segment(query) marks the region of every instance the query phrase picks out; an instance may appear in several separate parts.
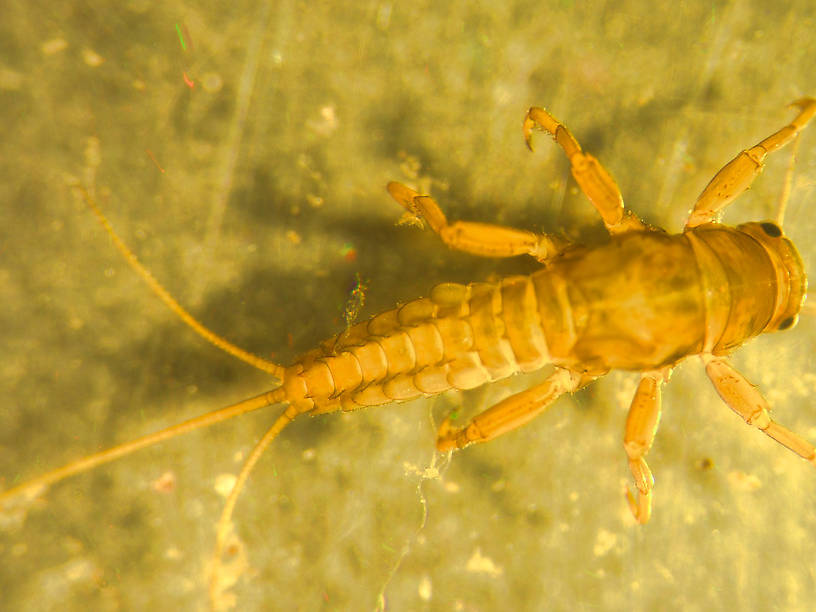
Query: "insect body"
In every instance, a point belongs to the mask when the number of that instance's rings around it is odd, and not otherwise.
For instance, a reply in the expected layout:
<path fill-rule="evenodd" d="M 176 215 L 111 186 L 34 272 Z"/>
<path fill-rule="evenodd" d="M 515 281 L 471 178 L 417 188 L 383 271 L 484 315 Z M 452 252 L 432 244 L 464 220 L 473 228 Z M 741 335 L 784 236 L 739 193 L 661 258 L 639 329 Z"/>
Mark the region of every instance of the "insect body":
<path fill-rule="evenodd" d="M 771 420 L 764 398 L 729 363 L 725 356 L 752 336 L 794 326 L 806 294 L 806 279 L 799 253 L 774 222 L 749 223 L 733 228 L 718 224 L 716 214 L 739 195 L 761 171 L 764 157 L 792 140 L 816 114 L 816 99 L 801 99 L 794 104 L 801 110 L 791 123 L 738 156 L 718 172 L 697 200 L 683 234 L 671 235 L 645 224 L 625 208 L 615 181 L 594 157 L 584 152 L 567 129 L 542 108 L 530 108 L 522 125 L 528 146 L 534 127 L 548 132 L 568 156 L 574 178 L 600 214 L 611 236 L 607 243 L 593 248 L 572 245 L 557 237 L 480 223 L 448 222 L 435 200 L 398 183 L 389 183 L 388 192 L 414 216 L 422 218 L 451 247 L 482 256 L 506 257 L 527 254 L 544 263 L 542 269 L 530 275 L 509 277 L 493 283 L 445 284 L 435 287 L 428 297 L 414 300 L 355 325 L 284 367 L 248 354 L 204 328 L 167 293 L 121 241 L 85 190 L 78 188 L 127 260 L 162 300 L 200 334 L 223 349 L 281 379 L 278 387 L 261 395 L 80 460 L 0 494 L 0 504 L 6 510 L 21 499 L 34 497 L 47 485 L 155 442 L 253 410 L 281 402 L 288 405 L 245 462 L 219 520 L 210 595 L 214 602 L 225 587 L 218 581 L 218 566 L 229 531 L 232 511 L 247 476 L 267 445 L 298 415 L 355 409 L 438 394 L 449 389 L 466 389 L 550 364 L 556 369 L 545 381 L 486 410 L 460 429 L 445 420 L 438 434 L 437 449 L 445 452 L 488 440 L 527 423 L 565 393 L 571 392 L 615 368 L 643 372 L 626 421 L 624 444 L 638 495 L 627 494 L 632 513 L 641 524 L 650 518 L 653 478 L 645 459 L 653 441 L 661 410 L 660 390 L 672 367 L 687 357 L 699 354 L 715 387 L 727 404 L 748 422 L 815 465 L 816 449 L 802 438 Z"/>

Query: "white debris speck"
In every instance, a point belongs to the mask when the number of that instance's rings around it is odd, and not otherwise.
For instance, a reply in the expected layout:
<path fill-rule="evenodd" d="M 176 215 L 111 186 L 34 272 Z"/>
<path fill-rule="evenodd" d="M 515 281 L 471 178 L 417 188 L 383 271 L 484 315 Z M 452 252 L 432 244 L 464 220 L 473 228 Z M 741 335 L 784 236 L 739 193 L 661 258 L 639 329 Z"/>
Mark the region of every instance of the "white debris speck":
<path fill-rule="evenodd" d="M 420 580 L 418 587 L 418 594 L 421 600 L 426 601 L 430 601 L 432 594 L 432 583 L 430 579 L 426 574 Z"/>
<path fill-rule="evenodd" d="M 217 476 L 215 482 L 214 488 L 217 493 L 224 498 L 226 498 L 234 488 L 237 478 L 234 474 L 225 473 Z"/>
<path fill-rule="evenodd" d="M 734 489 L 745 492 L 752 492 L 757 490 L 762 487 L 762 481 L 755 475 L 746 473 L 738 470 L 736 470 L 729 472 L 728 477 L 729 483 Z"/>
<path fill-rule="evenodd" d="M 94 51 L 86 48 L 82 52 L 82 58 L 86 65 L 93 67 L 97 67 L 101 65 L 105 61 L 103 57 L 98 54 Z"/>
<path fill-rule="evenodd" d="M 487 574 L 493 577 L 497 577 L 503 574 L 503 569 L 495 564 L 492 559 L 483 555 L 479 547 L 477 547 L 468 560 L 466 566 L 466 570 L 473 573 L 480 573 Z"/>
<path fill-rule="evenodd" d="M 604 556 L 614 547 L 617 542 L 617 535 L 605 529 L 601 529 L 598 533 L 593 548 L 593 552 L 596 557 Z"/>
<path fill-rule="evenodd" d="M 54 38 L 44 42 L 41 46 L 41 50 L 44 55 L 53 55 L 60 52 L 64 50 L 68 47 L 68 43 L 65 39 L 61 38 Z"/>

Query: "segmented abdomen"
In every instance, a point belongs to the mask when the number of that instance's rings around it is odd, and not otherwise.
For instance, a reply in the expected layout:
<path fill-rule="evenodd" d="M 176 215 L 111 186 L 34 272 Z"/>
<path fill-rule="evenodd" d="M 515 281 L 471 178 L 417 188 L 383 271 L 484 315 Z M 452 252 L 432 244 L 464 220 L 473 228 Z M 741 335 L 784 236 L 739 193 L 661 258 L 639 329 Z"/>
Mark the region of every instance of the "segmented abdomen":
<path fill-rule="evenodd" d="M 496 283 L 475 283 L 467 285 L 448 283 L 436 286 L 428 297 L 412 301 L 350 328 L 304 356 L 285 372 L 284 383 L 288 399 L 302 411 L 326 412 L 339 409 L 349 410 L 440 393 L 452 388 L 468 389 L 520 372 L 538 369 L 549 362 L 549 352 L 539 312 L 533 277 L 547 273 L 543 270 L 533 276 L 508 277 Z M 556 316 L 551 324 L 560 325 Z"/>

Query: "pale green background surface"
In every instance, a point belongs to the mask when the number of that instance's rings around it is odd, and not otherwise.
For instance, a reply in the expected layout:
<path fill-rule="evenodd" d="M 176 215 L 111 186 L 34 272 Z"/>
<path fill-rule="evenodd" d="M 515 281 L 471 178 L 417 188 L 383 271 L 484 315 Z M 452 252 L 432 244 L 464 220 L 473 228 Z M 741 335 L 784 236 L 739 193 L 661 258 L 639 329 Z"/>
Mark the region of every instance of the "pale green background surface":
<path fill-rule="evenodd" d="M 479 260 L 449 251 L 430 233 L 395 225 L 401 211 L 383 190 L 388 180 L 406 180 L 404 154 L 421 163 L 421 175 L 450 217 L 504 223 L 588 241 L 604 239 L 598 217 L 570 180 L 561 151 L 542 137 L 533 156 L 522 146 L 521 118 L 530 104 L 546 105 L 615 176 L 630 207 L 649 221 L 679 232 L 691 203 L 719 166 L 793 117 L 784 104 L 814 94 L 814 3 L 683 3 L 665 13 L 644 2 L 545 3 L 315 2 L 151 3 L 137 0 L 121 3 L 10 3 L 0 26 L 0 171 L 0 391 L 0 488 L 76 458 L 267 389 L 267 378 L 207 345 L 175 319 L 127 268 L 95 221 L 65 185 L 70 177 L 89 182 L 88 138 L 100 141 L 95 194 L 117 228 L 166 287 L 217 333 L 283 363 L 342 328 L 342 309 L 357 272 L 369 282 L 365 316 L 422 294 L 444 279 L 463 282 L 532 269 L 530 262 Z M 517 379 L 476 392 L 295 422 L 266 453 L 239 502 L 235 518 L 251 568 L 234 589 L 242 610 L 372 610 L 383 592 L 389 610 L 804 610 L 813 608 L 816 477 L 813 468 L 745 425 L 720 402 L 695 360 L 679 366 L 665 392 L 663 421 L 649 461 L 656 475 L 654 517 L 647 527 L 634 526 L 622 493 L 630 481 L 620 438 L 637 375 L 616 372 L 514 434 L 455 455 L 440 479 L 422 481 L 417 473 L 432 464 L 435 421 L 459 405 L 468 416 L 531 382 Z M 21 525 L 0 528 L 0 590 L 3 610 L 206 609 L 206 573 L 222 501 L 215 489 L 216 476 L 232 472 L 278 412 L 276 408 L 160 445 L 53 487 Z M 758 339 L 734 355 L 734 363 L 767 394 L 781 423 L 816 441 L 814 321 L 805 319 L 793 331 Z M 811 270 L 816 166 L 816 128 L 803 135 L 786 228 Z M 766 173 L 725 217 L 734 223 L 771 217 L 790 155 L 788 149 L 769 160 Z M 175 489 L 159 494 L 151 485 L 166 471 L 175 473 Z M 343 258 L 347 244 L 357 250 L 356 262 Z M 175 25 L 187 28 L 183 51 Z"/>

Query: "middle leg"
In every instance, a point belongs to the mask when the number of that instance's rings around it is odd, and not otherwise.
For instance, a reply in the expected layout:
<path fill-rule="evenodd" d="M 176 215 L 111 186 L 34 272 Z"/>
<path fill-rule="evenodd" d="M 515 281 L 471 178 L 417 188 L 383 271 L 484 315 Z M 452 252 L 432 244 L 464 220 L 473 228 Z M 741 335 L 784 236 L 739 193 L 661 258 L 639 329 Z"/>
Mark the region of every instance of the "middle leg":
<path fill-rule="evenodd" d="M 630 406 L 625 429 L 624 446 L 629 462 L 629 466 L 637 488 L 637 499 L 627 488 L 626 496 L 634 518 L 641 524 L 647 523 L 651 514 L 651 500 L 654 478 L 645 458 L 652 446 L 659 423 L 661 412 L 661 385 L 670 375 L 670 369 L 653 372 L 647 372 L 643 374 L 635 395 Z"/>
<path fill-rule="evenodd" d="M 572 175 L 583 192 L 601 216 L 608 231 L 613 234 L 636 230 L 649 229 L 634 213 L 625 209 L 621 193 L 613 178 L 595 157 L 583 151 L 580 145 L 567 128 L 544 109 L 539 107 L 531 107 L 526 114 L 523 124 L 524 139 L 532 152 L 531 135 L 533 128 L 538 128 L 550 134 L 558 145 L 562 148 L 570 162 Z"/>
<path fill-rule="evenodd" d="M 792 122 L 749 149 L 744 150 L 717 172 L 698 198 L 687 222 L 686 229 L 715 221 L 719 212 L 745 191 L 763 170 L 765 157 L 794 139 L 816 114 L 816 99 L 804 98 L 790 104 L 799 108 L 800 112 Z"/>

